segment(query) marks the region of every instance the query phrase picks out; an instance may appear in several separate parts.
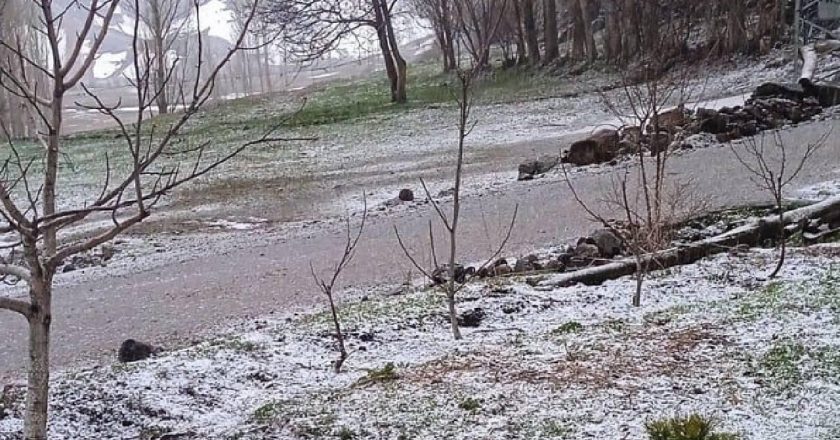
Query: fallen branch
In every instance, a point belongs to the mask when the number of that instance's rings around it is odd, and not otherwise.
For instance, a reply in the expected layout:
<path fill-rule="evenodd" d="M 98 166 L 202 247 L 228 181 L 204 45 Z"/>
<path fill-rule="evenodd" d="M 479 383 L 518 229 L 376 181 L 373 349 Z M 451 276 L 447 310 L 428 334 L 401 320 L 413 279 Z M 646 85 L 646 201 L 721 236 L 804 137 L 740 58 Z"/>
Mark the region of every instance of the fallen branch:
<path fill-rule="evenodd" d="M 812 205 L 785 212 L 783 216 L 772 215 L 758 219 L 750 223 L 717 236 L 686 245 L 672 248 L 662 251 L 643 255 L 642 260 L 656 269 L 664 269 L 675 266 L 690 264 L 708 256 L 727 251 L 739 245 L 756 246 L 765 240 L 777 238 L 778 232 L 781 227 L 793 224 L 801 224 L 805 220 L 826 218 L 840 213 L 840 196 L 836 196 Z M 551 281 L 551 285 L 563 287 L 579 283 L 587 285 L 599 285 L 605 281 L 636 273 L 637 261 L 633 258 L 627 258 L 607 264 L 568 273 Z"/>

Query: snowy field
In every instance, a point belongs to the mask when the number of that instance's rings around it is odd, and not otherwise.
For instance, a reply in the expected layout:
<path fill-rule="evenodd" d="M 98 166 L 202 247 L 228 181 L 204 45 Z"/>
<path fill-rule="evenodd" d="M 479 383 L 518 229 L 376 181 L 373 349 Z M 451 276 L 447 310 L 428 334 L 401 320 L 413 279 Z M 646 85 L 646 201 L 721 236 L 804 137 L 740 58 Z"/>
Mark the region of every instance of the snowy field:
<path fill-rule="evenodd" d="M 345 293 L 355 298 L 340 309 L 351 352 L 343 373 L 333 374 L 330 363 L 337 357 L 327 313 L 269 317 L 249 321 L 209 340 L 147 361 L 63 372 L 53 379 L 51 433 L 55 439 L 149 439 L 153 438 L 234 439 L 356 438 L 363 439 L 645 439 L 644 423 L 662 418 L 697 413 L 716 420 L 721 431 L 733 432 L 748 440 L 840 439 L 840 292 L 840 245 L 825 245 L 794 250 L 780 278 L 771 282 L 761 278 L 774 263 L 772 250 L 734 251 L 692 265 L 654 274 L 645 286 L 642 308 L 629 306 L 635 280 L 624 278 L 594 287 L 553 288 L 551 275 L 496 279 L 470 285 L 460 293 L 459 311 L 480 309 L 486 314 L 479 327 L 464 329 L 464 341 L 453 341 L 448 331 L 442 294 L 432 290 L 405 287 L 396 295 L 388 289 Z M 21 401 L 15 401 L 0 420 L 0 439 L 13 439 L 21 424 Z"/>

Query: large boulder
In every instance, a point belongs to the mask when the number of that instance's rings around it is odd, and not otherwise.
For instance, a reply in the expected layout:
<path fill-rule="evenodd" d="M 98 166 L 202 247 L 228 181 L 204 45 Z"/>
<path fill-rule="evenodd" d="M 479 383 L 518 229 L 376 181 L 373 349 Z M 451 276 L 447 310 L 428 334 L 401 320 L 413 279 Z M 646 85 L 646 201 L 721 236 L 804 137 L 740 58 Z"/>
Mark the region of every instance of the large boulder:
<path fill-rule="evenodd" d="M 657 130 L 660 131 L 666 131 L 670 133 L 675 133 L 681 130 L 685 126 L 688 121 L 688 116 L 683 106 L 677 106 L 679 107 L 664 111 L 653 117 L 648 127 L 649 131 Z"/>
<path fill-rule="evenodd" d="M 623 244 L 621 238 L 609 229 L 598 229 L 591 234 L 591 240 L 595 245 L 597 247 L 601 257 L 606 258 L 612 258 L 620 254 L 623 249 Z"/>
<path fill-rule="evenodd" d="M 566 154 L 563 158 L 564 162 L 573 164 L 579 166 L 608 162 L 616 157 L 618 152 L 620 139 L 617 131 L 610 129 L 603 129 L 594 133 L 587 138 L 573 143 Z"/>

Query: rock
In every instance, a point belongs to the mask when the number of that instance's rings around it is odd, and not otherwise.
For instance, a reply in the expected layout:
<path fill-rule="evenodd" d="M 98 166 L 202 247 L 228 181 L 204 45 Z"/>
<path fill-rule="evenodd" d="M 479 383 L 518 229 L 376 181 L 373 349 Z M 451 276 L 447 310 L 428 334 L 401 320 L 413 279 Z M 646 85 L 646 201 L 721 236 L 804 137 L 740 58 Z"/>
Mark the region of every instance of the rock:
<path fill-rule="evenodd" d="M 752 96 L 753 99 L 767 97 L 781 97 L 794 100 L 800 100 L 805 97 L 805 93 L 801 85 L 793 84 L 765 83 L 757 87 Z"/>
<path fill-rule="evenodd" d="M 453 187 L 445 190 L 441 190 L 437 195 L 438 198 L 453 196 L 455 192 L 455 188 Z"/>
<path fill-rule="evenodd" d="M 729 123 L 727 118 L 719 113 L 714 112 L 714 114 L 704 117 L 700 123 L 699 128 L 701 132 L 716 134 L 725 133 L 728 129 Z"/>
<path fill-rule="evenodd" d="M 415 198 L 412 190 L 407 188 L 406 188 L 399 190 L 398 199 L 401 201 L 405 202 L 409 202 L 414 201 Z"/>
<path fill-rule="evenodd" d="M 437 285 L 446 284 L 449 280 L 449 264 L 444 264 L 433 271 L 431 275 L 433 284 Z M 476 274 L 476 269 L 473 267 L 465 267 L 461 265 L 455 265 L 455 281 L 458 283 L 462 283 L 466 282 L 467 278 Z"/>
<path fill-rule="evenodd" d="M 519 165 L 518 172 L 519 172 L 518 179 L 520 181 L 533 179 L 536 174 L 543 174 L 551 170 L 557 166 L 559 159 L 557 156 L 542 156 L 536 160 L 529 160 Z"/>
<path fill-rule="evenodd" d="M 628 126 L 620 129 L 620 141 L 629 141 L 633 142 L 637 144 L 641 141 L 642 134 L 642 130 L 640 126 Z"/>
<path fill-rule="evenodd" d="M 474 309 L 463 312 L 458 316 L 458 325 L 462 327 L 479 327 L 486 314 L 482 308 L 474 308 Z"/>
<path fill-rule="evenodd" d="M 575 256 L 579 258 L 586 259 L 596 259 L 600 257 L 600 251 L 597 245 L 586 242 L 580 242 L 575 249 Z"/>
<path fill-rule="evenodd" d="M 555 272 L 561 272 L 565 271 L 566 266 L 563 262 L 558 259 L 552 259 L 547 262 L 544 267 L 547 270 Z"/>
<path fill-rule="evenodd" d="M 638 154 L 639 149 L 641 145 L 636 141 L 634 141 L 627 139 L 619 141 L 618 154 L 625 155 Z"/>
<path fill-rule="evenodd" d="M 620 139 L 616 130 L 604 129 L 596 132 L 588 138 L 573 143 L 563 158 L 564 162 L 580 166 L 607 162 L 614 159 L 619 149 L 619 143 Z"/>
<path fill-rule="evenodd" d="M 687 116 L 684 108 L 682 105 L 677 107 L 660 113 L 652 118 L 651 124 L 649 126 L 650 129 L 655 129 L 659 131 L 665 131 L 672 134 L 680 131 L 687 121 Z"/>
<path fill-rule="evenodd" d="M 128 363 L 147 359 L 152 355 L 159 351 L 151 345 L 131 339 L 127 339 L 120 346 L 118 354 L 118 358 L 120 362 Z"/>
<path fill-rule="evenodd" d="M 115 248 L 111 246 L 102 246 L 100 250 L 100 255 L 102 259 L 102 260 L 107 261 L 111 260 L 115 254 L 116 252 Z"/>
<path fill-rule="evenodd" d="M 621 253 L 623 249 L 623 245 L 621 239 L 613 232 L 608 229 L 598 229 L 592 233 L 591 237 L 598 250 L 601 257 L 606 258 L 612 258 Z"/>
<path fill-rule="evenodd" d="M 67 273 L 78 270 L 77 269 L 77 268 L 74 264 L 70 263 L 67 264 L 62 267 L 62 271 L 63 273 Z"/>
<path fill-rule="evenodd" d="M 505 263 L 505 264 L 498 265 L 493 268 L 494 275 L 497 276 L 502 276 L 510 274 L 513 272 L 509 265 Z"/>
<path fill-rule="evenodd" d="M 519 273 L 530 272 L 534 270 L 534 267 L 532 263 L 524 259 L 518 259 L 515 264 L 513 270 L 515 273 Z"/>

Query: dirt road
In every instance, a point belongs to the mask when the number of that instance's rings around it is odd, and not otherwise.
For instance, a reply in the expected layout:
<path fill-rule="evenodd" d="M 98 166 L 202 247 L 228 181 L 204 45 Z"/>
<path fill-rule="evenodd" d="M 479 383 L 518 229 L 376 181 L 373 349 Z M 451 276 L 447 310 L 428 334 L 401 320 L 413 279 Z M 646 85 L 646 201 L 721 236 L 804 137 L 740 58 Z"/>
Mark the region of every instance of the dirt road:
<path fill-rule="evenodd" d="M 327 266 L 342 244 L 341 229 L 331 224 L 275 236 L 242 233 L 236 251 L 209 252 L 188 261 L 166 265 L 125 276 L 110 276 L 56 288 L 54 303 L 53 364 L 56 369 L 112 356 L 120 341 L 128 337 L 153 341 L 187 340 L 228 321 L 308 307 L 321 303 L 310 278 L 309 261 Z M 521 212 L 506 254 L 514 255 L 576 237 L 592 229 L 584 213 L 571 199 L 568 188 L 558 175 L 531 182 L 506 184 L 491 194 L 474 194 L 464 199 L 460 248 L 466 262 L 486 257 L 500 229 L 518 202 Z M 371 218 L 356 259 L 343 278 L 344 286 L 361 286 L 384 283 L 397 284 L 403 281 L 410 266 L 400 252 L 392 229 L 396 225 L 408 243 L 424 244 L 429 220 L 434 218 L 432 207 L 425 205 L 411 211 L 400 211 Z M 728 148 L 714 147 L 688 153 L 672 159 L 672 171 L 679 178 L 693 178 L 700 192 L 709 195 L 714 206 L 768 199 L 754 187 Z M 15 373 L 25 365 L 25 321 L 20 317 L 0 310 L 0 377 Z M 840 136 L 833 136 L 793 185 L 807 185 L 840 178 Z M 835 125 L 834 132 L 840 131 L 837 120 L 805 124 L 785 131 L 786 142 L 797 149 Z M 575 184 L 582 193 L 594 198 L 610 184 L 610 174 L 601 172 L 577 174 Z M 532 146 L 531 151 L 556 150 L 556 143 L 545 141 Z M 511 156 L 501 162 L 506 166 L 515 159 Z"/>

